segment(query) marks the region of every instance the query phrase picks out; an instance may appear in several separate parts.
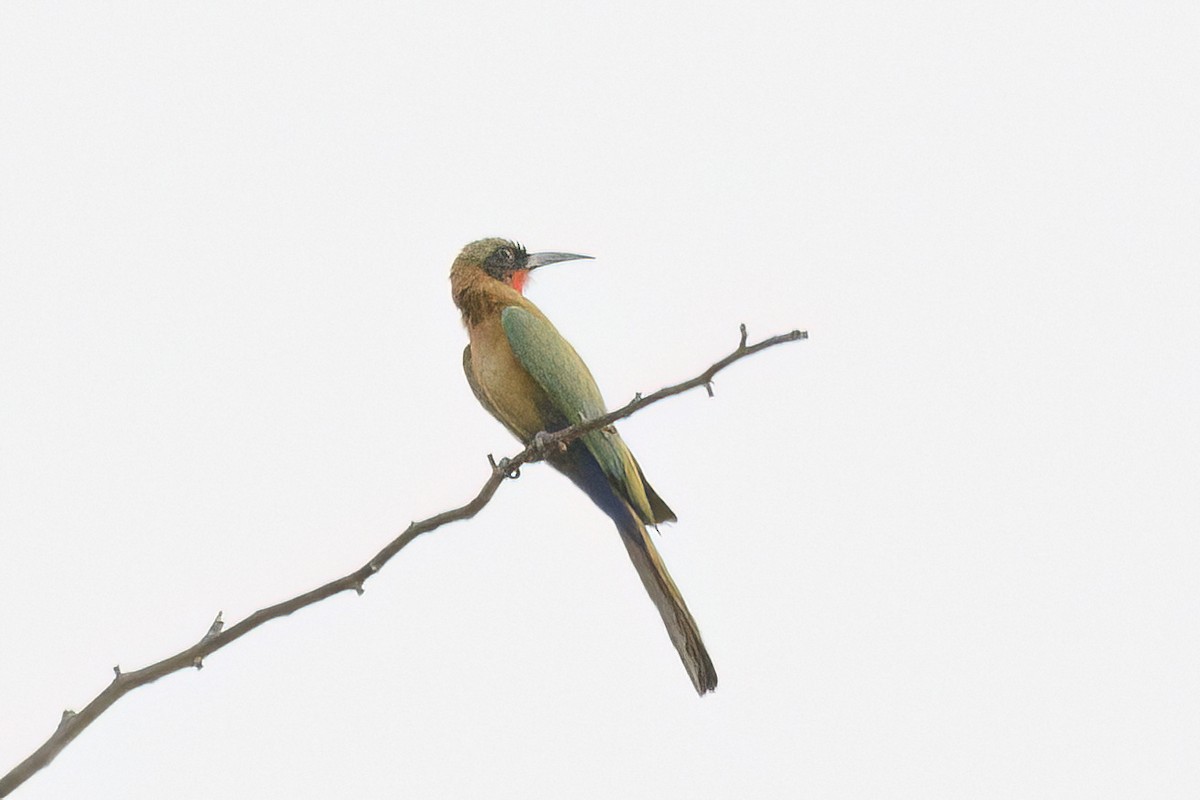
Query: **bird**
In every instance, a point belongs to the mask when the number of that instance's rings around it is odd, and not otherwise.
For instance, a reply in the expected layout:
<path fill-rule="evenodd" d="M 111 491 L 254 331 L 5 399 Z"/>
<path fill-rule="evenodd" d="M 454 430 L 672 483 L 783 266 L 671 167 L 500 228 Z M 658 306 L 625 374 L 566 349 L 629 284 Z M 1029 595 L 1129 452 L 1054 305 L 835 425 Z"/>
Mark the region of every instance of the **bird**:
<path fill-rule="evenodd" d="M 564 252 L 528 253 L 523 246 L 503 238 L 485 238 L 466 245 L 455 259 L 450 270 L 451 292 L 470 340 L 463 352 L 463 366 L 469 385 L 480 404 L 521 442 L 530 445 L 540 432 L 550 433 L 607 414 L 599 387 L 584 361 L 544 314 L 523 294 L 531 271 L 547 265 L 592 257 Z M 677 520 L 674 512 L 651 487 L 635 457 L 612 426 L 590 432 L 549 454 L 546 460 L 585 493 L 613 521 L 643 585 L 657 609 L 698 695 L 715 690 L 718 677 L 697 625 L 648 533 L 647 526 Z"/>

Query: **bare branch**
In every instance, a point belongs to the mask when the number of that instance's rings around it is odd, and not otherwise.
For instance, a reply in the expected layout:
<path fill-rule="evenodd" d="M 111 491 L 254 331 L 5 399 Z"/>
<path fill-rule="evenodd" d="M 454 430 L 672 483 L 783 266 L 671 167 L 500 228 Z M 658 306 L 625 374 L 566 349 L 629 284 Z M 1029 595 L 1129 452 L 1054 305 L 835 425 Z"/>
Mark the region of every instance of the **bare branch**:
<path fill-rule="evenodd" d="M 745 324 L 740 327 L 740 342 L 735 350 L 693 378 L 644 396 L 637 394 L 631 402 L 613 412 L 553 433 L 539 433 L 531 444 L 513 457 L 501 459 L 498 463 L 489 455 L 491 474 L 473 499 L 464 505 L 413 523 L 360 568 L 351 573 L 298 596 L 257 611 L 226 629 L 220 611 L 199 642 L 152 665 L 130 672 L 123 672 L 119 666 L 113 668 L 114 679 L 80 712 L 64 711 L 56 729 L 47 741 L 0 780 L 0 798 L 5 797 L 46 765 L 101 714 L 127 693 L 167 675 L 189 667 L 202 668 L 204 658 L 271 620 L 282 617 L 344 591 L 363 593 L 363 584 L 415 538 L 451 522 L 472 518 L 489 502 L 506 477 L 518 477 L 521 466 L 539 461 L 590 431 L 606 427 L 668 397 L 702 386 L 712 395 L 711 381 L 716 374 L 734 362 L 775 345 L 807 338 L 807 332 L 795 330 L 748 346 Z"/>

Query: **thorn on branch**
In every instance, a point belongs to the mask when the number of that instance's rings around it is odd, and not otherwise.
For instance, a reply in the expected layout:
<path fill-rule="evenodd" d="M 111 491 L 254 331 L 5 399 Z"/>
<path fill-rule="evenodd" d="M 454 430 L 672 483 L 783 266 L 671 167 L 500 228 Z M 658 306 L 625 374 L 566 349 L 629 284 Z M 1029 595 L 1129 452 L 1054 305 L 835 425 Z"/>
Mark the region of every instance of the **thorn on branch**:
<path fill-rule="evenodd" d="M 520 468 L 518 467 L 509 468 L 510 459 L 506 457 L 500 460 L 500 462 L 495 466 L 504 473 L 504 477 L 511 479 L 518 479 L 520 476 Z"/>
<path fill-rule="evenodd" d="M 742 351 L 746 349 L 748 334 L 746 325 L 742 322 L 739 327 L 740 329 L 740 341 L 738 349 Z"/>
<path fill-rule="evenodd" d="M 218 611 L 217 615 L 207 631 L 199 642 L 202 645 L 216 638 L 220 634 L 223 629 L 224 624 L 223 617 L 223 611 Z M 192 665 L 195 669 L 199 670 L 203 668 L 203 657 L 199 655 L 192 660 Z"/>
<path fill-rule="evenodd" d="M 76 711 L 69 709 L 65 709 L 62 713 L 58 727 L 60 729 L 76 716 Z"/>
<path fill-rule="evenodd" d="M 715 397 L 712 380 L 705 382 L 704 386 L 709 397 Z"/>
<path fill-rule="evenodd" d="M 203 636 L 200 643 L 202 644 L 209 641 L 219 635 L 223 628 L 223 611 L 219 611 L 207 632 Z"/>
<path fill-rule="evenodd" d="M 362 596 L 365 592 L 363 582 L 359 581 L 354 583 L 352 587 L 358 596 Z"/>

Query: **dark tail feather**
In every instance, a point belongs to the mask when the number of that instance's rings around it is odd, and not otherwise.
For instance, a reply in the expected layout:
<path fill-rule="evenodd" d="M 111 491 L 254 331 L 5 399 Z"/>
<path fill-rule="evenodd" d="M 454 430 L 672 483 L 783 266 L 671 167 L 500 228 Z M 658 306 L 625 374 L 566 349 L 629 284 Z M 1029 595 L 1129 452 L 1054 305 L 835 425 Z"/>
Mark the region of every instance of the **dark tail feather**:
<path fill-rule="evenodd" d="M 659 612 L 698 694 L 702 696 L 717 687 L 717 674 L 701 638 L 698 627 L 660 557 L 644 525 L 630 513 L 627 524 L 618 526 L 628 553 L 649 595 Z"/>
<path fill-rule="evenodd" d="M 551 459 L 551 463 L 583 490 L 615 523 L 632 561 L 650 597 L 661 615 L 671 639 L 697 691 L 701 696 L 717 686 L 716 672 L 703 643 L 698 628 L 677 588 L 668 573 L 645 527 L 627 501 L 614 490 L 598 463 L 581 442 L 575 441 L 567 451 Z M 643 479 L 655 522 L 673 521 L 675 515 Z"/>

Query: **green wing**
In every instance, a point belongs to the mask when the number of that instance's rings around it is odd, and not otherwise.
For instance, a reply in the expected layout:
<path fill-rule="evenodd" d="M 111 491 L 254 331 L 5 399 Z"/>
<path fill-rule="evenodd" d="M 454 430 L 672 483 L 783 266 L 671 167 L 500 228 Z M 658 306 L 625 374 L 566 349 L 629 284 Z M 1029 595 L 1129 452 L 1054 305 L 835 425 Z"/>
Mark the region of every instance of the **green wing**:
<path fill-rule="evenodd" d="M 546 319 L 521 307 L 511 306 L 502 310 L 501 321 L 512 351 L 523 367 L 546 393 L 557 410 L 572 424 L 596 418 L 607 413 L 598 387 L 588 368 L 573 348 Z M 674 514 L 646 483 L 631 452 L 615 430 L 590 431 L 580 439 L 598 462 L 614 488 L 625 497 L 643 520 L 649 523 L 673 520 Z"/>

